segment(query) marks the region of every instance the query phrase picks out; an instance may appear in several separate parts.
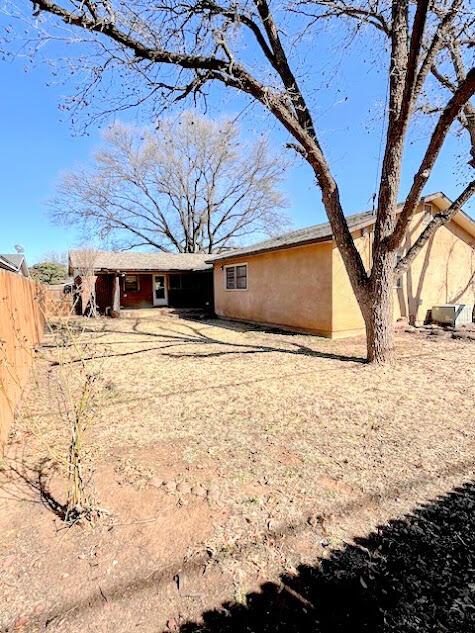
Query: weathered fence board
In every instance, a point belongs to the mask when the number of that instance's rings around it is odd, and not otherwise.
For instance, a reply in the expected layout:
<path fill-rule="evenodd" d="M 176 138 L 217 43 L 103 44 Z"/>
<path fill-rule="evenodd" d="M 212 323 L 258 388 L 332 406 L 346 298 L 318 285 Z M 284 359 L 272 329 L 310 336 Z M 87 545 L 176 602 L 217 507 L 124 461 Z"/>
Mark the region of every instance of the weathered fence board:
<path fill-rule="evenodd" d="M 68 294 L 64 294 L 64 284 L 60 284 L 56 285 L 43 286 L 44 292 L 44 310 L 47 318 L 54 317 L 64 317 L 74 315 L 75 308 L 73 301 L 74 298 L 72 293 Z"/>
<path fill-rule="evenodd" d="M 45 322 L 43 305 L 44 301 L 44 291 L 41 285 L 19 275 L 0 270 L 0 448 L 4 444 L 14 417 L 16 407 L 30 372 L 34 357 L 34 347 L 40 343 L 45 327 Z"/>

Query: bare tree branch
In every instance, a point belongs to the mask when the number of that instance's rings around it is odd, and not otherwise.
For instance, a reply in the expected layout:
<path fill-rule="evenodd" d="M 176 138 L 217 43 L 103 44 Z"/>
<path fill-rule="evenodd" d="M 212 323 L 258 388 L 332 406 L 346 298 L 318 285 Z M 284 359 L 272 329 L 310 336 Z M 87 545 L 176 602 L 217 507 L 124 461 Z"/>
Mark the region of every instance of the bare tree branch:
<path fill-rule="evenodd" d="M 401 242 L 410 220 L 415 211 L 419 199 L 447 135 L 452 124 L 459 114 L 464 105 L 475 93 L 475 67 L 469 72 L 452 97 L 441 115 L 434 130 L 425 154 L 420 166 L 415 175 L 413 184 L 407 197 L 402 211 L 399 216 L 395 229 L 388 241 L 391 249 L 397 248 Z"/>
<path fill-rule="evenodd" d="M 110 97 L 110 112 L 151 99 L 165 107 L 187 97 L 206 96 L 207 87 L 214 82 L 238 91 L 258 102 L 283 126 L 290 137 L 288 144 L 311 166 L 338 247 L 366 324 L 369 359 L 385 358 L 391 349 L 392 286 L 395 268 L 395 250 L 407 230 L 428 177 L 453 122 L 458 119 L 467 130 L 472 131 L 474 118 L 470 99 L 473 94 L 474 69 L 464 73 L 455 45 L 469 47 L 474 23 L 467 0 L 292 0 L 290 6 L 275 5 L 266 0 L 206 0 L 159 1 L 133 0 L 85 3 L 81 0 L 30 0 L 41 16 L 51 14 L 68 26 L 77 27 L 88 33 L 87 52 L 94 50 L 99 61 L 76 103 L 88 103 L 103 73 L 115 70 L 138 82 L 135 91 L 124 81 L 124 94 Z M 305 29 L 324 20 L 352 20 L 358 25 L 370 25 L 386 35 L 390 47 L 380 47 L 389 86 L 386 139 L 379 187 L 372 259 L 368 272 L 346 222 L 339 190 L 321 134 L 303 89 L 304 83 L 291 63 L 292 44 L 282 27 L 293 29 L 296 22 L 287 14 L 296 12 L 306 20 Z M 214 235 L 210 212 L 224 197 L 211 170 L 205 179 L 199 165 L 187 197 L 183 201 L 177 193 L 168 196 L 168 204 L 180 221 L 180 248 L 200 248 L 205 233 L 209 244 L 220 244 L 229 232 L 230 223 L 235 221 L 241 235 L 248 234 L 250 217 L 236 219 L 236 208 L 230 205 L 218 223 L 223 232 Z M 438 119 L 402 212 L 398 216 L 397 205 L 406 138 L 420 99 L 427 99 L 432 86 L 430 72 L 443 88 L 439 95 L 425 109 Z M 146 211 L 132 204 L 128 195 L 116 200 L 126 222 L 134 218 L 134 228 L 145 236 L 152 230 L 145 220 L 151 213 L 165 233 L 176 235 L 175 226 L 166 226 L 157 204 Z M 209 194 L 203 214 L 194 213 L 200 190 L 206 188 Z M 140 179 L 134 177 L 129 180 L 142 194 L 141 205 L 148 199 Z M 176 169 L 171 180 L 182 189 L 184 180 Z M 101 204 L 113 190 L 110 182 L 108 191 L 92 200 Z M 245 189 L 237 189 L 234 200 L 241 200 Z M 450 51 L 452 68 L 447 69 L 446 51 Z M 113 224 L 110 218 L 103 228 L 106 233 Z M 322 43 L 316 36 L 315 49 Z M 307 82 L 314 75 L 306 73 Z"/>
<path fill-rule="evenodd" d="M 396 275 L 399 275 L 407 271 L 410 266 L 424 246 L 433 236 L 439 227 L 445 224 L 459 212 L 475 193 L 475 180 L 473 180 L 450 206 L 447 210 L 437 213 L 432 219 L 403 258 L 401 258 L 395 268 Z"/>
<path fill-rule="evenodd" d="M 464 81 L 466 74 L 465 66 L 460 48 L 461 44 L 452 31 L 449 31 L 446 40 L 445 45 L 449 53 L 455 73 L 455 78 L 452 80 L 440 71 L 436 63 L 432 64 L 431 71 L 433 75 L 442 86 L 451 92 L 455 93 L 459 84 Z M 471 149 L 470 151 L 471 157 L 468 163 L 472 168 L 475 168 L 475 108 L 470 101 L 467 101 L 458 116 L 459 121 L 462 127 L 466 129 L 470 137 Z"/>
<path fill-rule="evenodd" d="M 412 92 L 412 82 L 408 74 L 409 8 L 409 0 L 403 0 L 399 2 L 392 2 L 392 11 L 391 49 L 389 75 L 389 113 L 385 147 L 378 198 L 377 217 L 374 234 L 374 251 L 379 259 L 381 241 L 393 230 L 402 163 L 402 155 L 410 108 L 408 95 Z M 375 274 L 379 274 L 375 268 Z"/>
<path fill-rule="evenodd" d="M 243 235 L 242 228 L 259 235 L 275 234 L 286 226 L 286 217 L 283 212 L 284 200 L 278 188 L 283 174 L 281 157 L 269 157 L 266 139 L 262 138 L 250 146 L 240 143 L 237 125 L 227 120 L 212 122 L 191 113 L 184 113 L 178 120 L 164 120 L 157 131 L 133 128 L 116 123 L 105 135 L 104 146 L 96 155 L 93 170 L 81 169 L 65 174 L 59 184 L 57 194 L 51 205 L 53 217 L 63 223 L 85 226 L 103 238 L 118 238 L 122 249 L 139 242 L 163 251 L 174 250 L 181 252 L 212 252 L 213 248 L 224 248 L 237 243 Z"/>
<path fill-rule="evenodd" d="M 443 17 L 434 35 L 430 41 L 426 54 L 418 72 L 414 92 L 416 97 L 418 97 L 423 87 L 425 81 L 432 68 L 438 54 L 443 47 L 445 42 L 445 36 L 449 31 L 455 17 L 462 4 L 462 0 L 454 0 L 450 8 Z M 424 44 L 423 40 L 421 37 L 421 46 Z"/>
<path fill-rule="evenodd" d="M 291 9 L 293 12 L 301 14 L 314 19 L 315 21 L 338 17 L 348 17 L 370 24 L 389 36 L 391 35 L 391 24 L 386 19 L 382 11 L 377 9 L 378 3 L 367 3 L 355 6 L 355 3 L 345 0 L 298 0 Z M 315 11 L 315 7 L 325 9 L 320 12 Z"/>

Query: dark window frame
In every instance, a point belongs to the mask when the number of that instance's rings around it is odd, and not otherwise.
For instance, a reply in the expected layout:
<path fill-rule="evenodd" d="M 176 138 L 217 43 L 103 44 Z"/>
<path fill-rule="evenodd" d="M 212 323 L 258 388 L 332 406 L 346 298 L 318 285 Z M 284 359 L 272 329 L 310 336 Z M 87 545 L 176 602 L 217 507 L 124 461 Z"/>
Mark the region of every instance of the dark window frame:
<path fill-rule="evenodd" d="M 137 274 L 126 274 L 124 278 L 124 292 L 127 293 L 139 292 L 140 290 L 140 276 Z M 134 287 L 128 287 L 128 281 L 131 277 L 135 278 L 135 282 Z"/>
<path fill-rule="evenodd" d="M 182 274 L 178 273 L 173 273 L 169 275 L 168 284 L 169 291 L 170 290 L 182 290 L 183 288 L 182 278 Z M 179 283 L 177 283 L 177 280 L 179 280 Z"/>
<path fill-rule="evenodd" d="M 248 265 L 246 261 L 242 263 L 229 265 L 224 266 L 224 287 L 226 291 L 248 291 Z"/>

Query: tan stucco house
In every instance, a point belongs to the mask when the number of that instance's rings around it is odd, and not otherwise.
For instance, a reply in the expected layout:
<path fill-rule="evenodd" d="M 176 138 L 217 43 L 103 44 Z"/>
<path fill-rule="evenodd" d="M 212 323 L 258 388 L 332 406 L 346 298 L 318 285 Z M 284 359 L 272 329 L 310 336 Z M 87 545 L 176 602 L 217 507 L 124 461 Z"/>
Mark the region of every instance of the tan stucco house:
<path fill-rule="evenodd" d="M 351 336 L 364 332 L 364 323 L 342 260 L 333 238 L 329 223 L 300 230 L 244 248 L 220 254 L 209 259 L 214 269 L 214 288 L 215 312 L 222 317 L 304 331 L 333 338 Z M 432 306 L 450 303 L 475 304 L 475 221 L 460 210 L 447 225 L 441 227 L 418 255 L 408 272 L 397 281 L 394 290 L 394 319 L 404 317 L 416 324 L 425 321 Z M 408 249 L 434 214 L 449 207 L 451 201 L 442 193 L 435 193 L 422 199 L 413 220 L 401 255 Z M 348 223 L 364 262 L 370 268 L 372 242 L 375 217 L 372 211 L 348 217 Z"/>

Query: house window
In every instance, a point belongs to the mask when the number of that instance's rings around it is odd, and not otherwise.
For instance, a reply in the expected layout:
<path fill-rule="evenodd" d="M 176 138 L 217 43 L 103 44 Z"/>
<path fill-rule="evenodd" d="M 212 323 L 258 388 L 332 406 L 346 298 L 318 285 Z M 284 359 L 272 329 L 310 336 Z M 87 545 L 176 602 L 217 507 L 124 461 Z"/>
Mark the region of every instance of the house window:
<path fill-rule="evenodd" d="M 182 275 L 178 274 L 173 274 L 169 276 L 169 289 L 174 290 L 178 290 L 182 289 Z"/>
<path fill-rule="evenodd" d="M 225 267 L 225 286 L 226 290 L 247 290 L 247 264 L 240 264 L 242 265 L 228 266 Z"/>
<path fill-rule="evenodd" d="M 137 275 L 126 275 L 125 278 L 124 288 L 125 292 L 135 292 L 139 291 L 140 287 L 139 282 L 139 276 Z"/>

